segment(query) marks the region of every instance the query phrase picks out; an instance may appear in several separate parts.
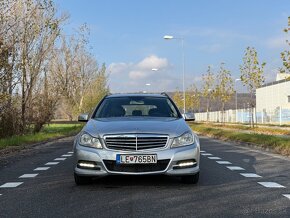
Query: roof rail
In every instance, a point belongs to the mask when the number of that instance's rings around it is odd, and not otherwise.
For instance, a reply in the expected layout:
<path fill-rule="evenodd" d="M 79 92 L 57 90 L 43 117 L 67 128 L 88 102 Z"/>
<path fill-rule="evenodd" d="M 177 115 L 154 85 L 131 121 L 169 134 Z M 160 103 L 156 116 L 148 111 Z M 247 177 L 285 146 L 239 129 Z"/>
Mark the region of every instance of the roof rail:
<path fill-rule="evenodd" d="M 165 96 L 170 98 L 170 97 L 166 92 L 162 92 L 161 95 L 165 95 Z"/>

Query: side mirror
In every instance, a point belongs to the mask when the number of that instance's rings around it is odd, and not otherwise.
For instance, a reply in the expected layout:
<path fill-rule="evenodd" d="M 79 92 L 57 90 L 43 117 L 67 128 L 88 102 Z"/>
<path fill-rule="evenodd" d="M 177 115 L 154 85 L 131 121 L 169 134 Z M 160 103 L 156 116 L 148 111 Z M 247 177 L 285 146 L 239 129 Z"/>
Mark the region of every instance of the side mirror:
<path fill-rule="evenodd" d="M 191 112 L 192 113 L 186 113 L 182 114 L 182 115 L 186 122 L 187 121 L 195 121 L 195 114 Z"/>
<path fill-rule="evenodd" d="M 85 113 L 86 114 L 80 114 L 78 117 L 78 121 L 81 122 L 87 122 L 89 119 L 89 114 Z"/>

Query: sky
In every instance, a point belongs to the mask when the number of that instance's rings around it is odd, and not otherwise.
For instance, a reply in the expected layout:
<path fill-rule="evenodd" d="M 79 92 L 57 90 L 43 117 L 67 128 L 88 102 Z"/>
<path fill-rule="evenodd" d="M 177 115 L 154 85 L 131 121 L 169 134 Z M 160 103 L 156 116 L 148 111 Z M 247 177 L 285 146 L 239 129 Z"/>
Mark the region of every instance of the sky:
<path fill-rule="evenodd" d="M 72 34 L 82 24 L 86 23 L 90 29 L 90 51 L 95 57 L 100 65 L 105 62 L 109 76 L 109 85 L 112 92 L 136 92 L 141 91 L 154 92 L 182 90 L 182 49 L 180 37 L 184 38 L 185 74 L 185 87 L 194 84 L 201 88 L 202 76 L 206 71 L 209 65 L 213 67 L 214 72 L 218 71 L 221 62 L 225 63 L 226 68 L 230 70 L 234 79 L 240 77 L 239 67 L 242 63 L 242 57 L 247 46 L 256 47 L 260 62 L 266 62 L 265 77 L 267 82 L 274 80 L 278 69 L 282 64 L 279 53 L 287 47 L 285 42 L 287 35 L 282 31 L 287 25 L 287 18 L 290 14 L 290 0 L 168 0 L 76 0 L 72 1 L 64 0 L 54 0 L 60 11 L 71 15 L 64 28 L 65 34 Z M 235 85 L 237 90 L 244 91 L 241 82 L 237 81 Z M 171 35 L 177 38 L 172 40 L 164 40 L 163 35 Z M 158 71 L 151 71 L 156 67 Z"/>

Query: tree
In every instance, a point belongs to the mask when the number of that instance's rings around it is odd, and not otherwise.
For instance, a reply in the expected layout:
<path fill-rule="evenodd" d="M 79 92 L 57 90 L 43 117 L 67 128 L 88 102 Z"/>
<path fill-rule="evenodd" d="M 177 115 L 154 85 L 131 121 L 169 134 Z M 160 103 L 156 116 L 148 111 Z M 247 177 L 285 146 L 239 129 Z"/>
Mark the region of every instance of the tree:
<path fill-rule="evenodd" d="M 0 51 L 2 59 L 0 65 L 0 77 L 1 83 L 0 88 L 1 92 L 0 96 L 5 96 L 5 99 L 0 104 L 5 106 L 5 113 L 0 115 L 2 120 L 6 116 L 12 118 L 5 126 L 13 126 L 11 134 L 18 133 L 24 133 L 31 126 L 34 114 L 32 109 L 38 93 L 38 89 L 44 75 L 44 67 L 60 33 L 60 25 L 67 18 L 64 16 L 57 16 L 55 6 L 51 0 L 22 0 L 10 1 L 8 0 L 1 2 L 0 15 L 1 36 L 0 41 Z M 11 103 L 15 100 L 20 99 L 16 106 Z M 14 109 L 20 110 L 20 119 Z M 12 124 L 15 117 L 18 123 Z M 20 129 L 14 132 L 16 126 Z M 9 115 L 13 110 L 13 116 Z M 18 104 L 20 102 L 20 108 Z M 2 84 L 2 79 L 4 80 Z"/>
<path fill-rule="evenodd" d="M 195 111 L 199 110 L 200 104 L 200 93 L 196 86 L 193 83 L 186 91 L 186 95 L 185 95 L 187 107 L 190 111 Z"/>
<path fill-rule="evenodd" d="M 255 92 L 257 88 L 261 87 L 261 86 L 264 82 L 265 79 L 263 75 L 264 69 L 264 68 L 266 64 L 264 61 L 261 65 L 259 63 L 257 51 L 252 47 L 247 47 L 243 58 L 243 63 L 240 67 L 241 76 L 240 78 L 244 86 L 246 86 L 249 93 L 250 93 L 251 99 L 250 105 L 251 111 L 251 123 L 254 128 L 254 101 L 253 97 L 255 96 Z"/>
<path fill-rule="evenodd" d="M 97 104 L 101 101 L 103 97 L 109 94 L 108 79 L 108 77 L 106 71 L 106 67 L 104 63 L 101 68 L 102 69 L 99 69 L 97 74 L 95 78 L 93 80 L 89 88 L 84 94 L 83 99 L 83 103 L 81 108 L 81 112 L 89 112 L 93 110 Z"/>
<path fill-rule="evenodd" d="M 109 88 L 107 84 L 107 77 L 105 64 L 100 68 L 95 58 L 89 51 L 87 47 L 88 29 L 86 25 L 82 25 L 77 33 L 73 37 L 67 38 L 61 32 L 63 23 L 67 19 L 67 15 L 59 14 L 52 0 L 5 0 L 0 2 L 0 116 L 0 137 L 5 137 L 17 134 L 22 134 L 32 130 L 36 132 L 40 131 L 43 125 L 50 122 L 54 115 L 58 105 L 66 105 L 67 110 L 71 117 L 82 111 L 88 110 L 92 108 L 92 104 L 96 104 L 100 98 L 109 92 Z"/>
<path fill-rule="evenodd" d="M 85 34 L 86 28 L 82 27 L 80 33 L 69 38 L 62 36 L 60 48 L 56 50 L 53 60 L 52 72 L 54 73 L 55 81 L 59 89 L 61 101 L 61 104 L 65 113 L 69 118 L 71 120 L 82 112 L 89 112 L 99 101 L 104 96 L 109 93 L 109 89 L 108 84 L 105 63 L 99 70 L 99 66 L 94 56 L 88 51 L 87 46 L 88 41 Z"/>
<path fill-rule="evenodd" d="M 207 109 L 206 107 L 207 115 L 207 121 L 209 121 L 209 116 L 210 100 L 213 100 L 214 98 L 213 91 L 214 93 L 214 74 L 210 66 L 208 66 L 208 68 L 207 73 L 202 75 L 203 85 L 201 92 L 202 96 L 207 99 Z"/>
<path fill-rule="evenodd" d="M 178 108 L 179 108 L 179 111 L 182 107 L 183 109 L 183 96 L 181 92 L 177 90 L 176 90 L 173 95 L 173 100 Z"/>
<path fill-rule="evenodd" d="M 226 64 L 222 63 L 221 64 L 221 65 L 217 75 L 217 82 L 215 90 L 215 94 L 217 98 L 221 101 L 222 121 L 224 124 L 224 117 L 225 103 L 229 101 L 231 99 L 234 92 L 233 83 L 233 78 L 232 80 L 231 74 L 229 70 L 225 69 L 224 65 Z"/>
<path fill-rule="evenodd" d="M 280 69 L 279 68 L 280 73 L 287 73 L 289 76 L 288 78 L 290 78 L 290 54 L 289 45 L 290 47 L 290 42 L 287 38 L 286 42 L 288 47 L 288 49 L 287 49 L 282 52 L 281 53 L 281 57 L 283 65 Z M 287 35 L 288 36 L 290 29 L 290 17 L 288 17 L 288 25 L 284 30 L 284 31 Z"/>

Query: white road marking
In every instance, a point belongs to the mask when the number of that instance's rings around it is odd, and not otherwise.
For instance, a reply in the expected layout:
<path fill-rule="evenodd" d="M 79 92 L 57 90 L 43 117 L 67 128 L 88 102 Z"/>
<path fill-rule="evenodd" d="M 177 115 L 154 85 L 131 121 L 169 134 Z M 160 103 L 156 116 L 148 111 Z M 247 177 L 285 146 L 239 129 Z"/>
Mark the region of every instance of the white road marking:
<path fill-rule="evenodd" d="M 290 200 L 290 194 L 284 194 L 282 195 Z"/>
<path fill-rule="evenodd" d="M 60 163 L 58 162 L 49 162 L 44 165 L 56 165 Z"/>
<path fill-rule="evenodd" d="M 56 158 L 53 160 L 58 161 L 62 161 L 67 159 L 65 158 Z"/>
<path fill-rule="evenodd" d="M 200 153 L 203 153 L 207 151 L 200 150 Z"/>
<path fill-rule="evenodd" d="M 227 166 L 227 168 L 234 171 L 235 170 L 246 170 L 244 168 L 236 166 Z"/>
<path fill-rule="evenodd" d="M 35 171 L 44 171 L 49 169 L 51 167 L 39 167 L 35 169 L 33 170 Z"/>
<path fill-rule="evenodd" d="M 23 175 L 18 178 L 32 178 L 37 176 L 39 174 L 23 174 Z"/>
<path fill-rule="evenodd" d="M 0 187 L 1 188 L 13 188 L 18 186 L 22 184 L 24 182 L 9 182 L 7 183 L 6 183 L 1 186 Z"/>
<path fill-rule="evenodd" d="M 258 178 L 263 177 L 259 175 L 254 173 L 240 173 L 240 175 L 241 175 L 248 178 Z"/>
<path fill-rule="evenodd" d="M 220 160 L 222 158 L 218 157 L 208 157 L 209 159 L 216 160 Z"/>
<path fill-rule="evenodd" d="M 233 164 L 231 162 L 227 161 L 215 161 L 219 164 Z"/>
<path fill-rule="evenodd" d="M 2 195 L 1 193 L 0 196 Z"/>
<path fill-rule="evenodd" d="M 208 153 L 203 153 L 200 155 L 207 156 L 212 156 L 212 154 Z"/>
<path fill-rule="evenodd" d="M 71 157 L 73 155 L 71 154 L 66 154 L 62 155 L 62 157 Z"/>
<path fill-rule="evenodd" d="M 259 184 L 265 187 L 270 188 L 285 188 L 285 186 L 279 184 L 274 182 L 258 182 Z"/>
<path fill-rule="evenodd" d="M 68 154 L 72 154 L 75 153 L 71 151 L 69 152 L 68 153 Z"/>

